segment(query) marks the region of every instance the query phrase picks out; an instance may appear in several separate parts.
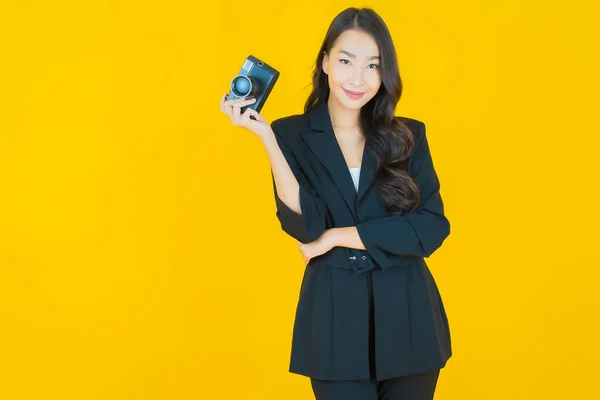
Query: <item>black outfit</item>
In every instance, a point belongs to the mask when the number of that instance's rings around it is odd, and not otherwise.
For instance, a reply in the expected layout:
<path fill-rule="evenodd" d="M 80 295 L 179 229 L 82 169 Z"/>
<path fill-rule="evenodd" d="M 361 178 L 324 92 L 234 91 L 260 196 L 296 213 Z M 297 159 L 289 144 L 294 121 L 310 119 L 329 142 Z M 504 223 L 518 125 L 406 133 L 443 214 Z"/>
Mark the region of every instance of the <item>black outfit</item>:
<path fill-rule="evenodd" d="M 407 376 L 392 378 L 380 382 L 370 381 L 327 381 L 311 379 L 312 388 L 315 395 L 316 400 L 418 400 L 432 400 L 434 395 L 440 370 L 441 369 Z"/>
<path fill-rule="evenodd" d="M 315 384 L 324 381 L 382 381 L 416 374 L 440 370 L 452 355 L 448 321 L 439 291 L 424 259 L 438 249 L 451 231 L 445 213 L 423 123 L 407 117 L 399 117 L 414 134 L 415 148 L 406 166 L 420 190 L 421 200 L 417 210 L 399 215 L 388 214 L 374 184 L 376 161 L 368 139 L 365 145 L 357 191 L 334 133 L 326 102 L 322 102 L 307 113 L 280 118 L 271 125 L 278 143 L 300 186 L 299 192 L 302 214 L 295 213 L 277 195 L 274 178 L 273 183 L 278 219 L 284 232 L 301 242 L 307 243 L 318 239 L 326 228 L 356 226 L 366 250 L 337 246 L 321 256 L 313 257 L 306 267 L 301 286 L 294 327 L 289 371 L 310 377 Z"/>
<path fill-rule="evenodd" d="M 369 283 L 369 352 L 370 380 L 356 380 L 352 381 L 342 380 L 322 380 L 311 378 L 311 384 L 316 400 L 418 400 L 432 400 L 439 375 L 440 369 L 377 381 L 376 367 L 374 353 L 374 321 L 371 271 L 366 275 Z"/>

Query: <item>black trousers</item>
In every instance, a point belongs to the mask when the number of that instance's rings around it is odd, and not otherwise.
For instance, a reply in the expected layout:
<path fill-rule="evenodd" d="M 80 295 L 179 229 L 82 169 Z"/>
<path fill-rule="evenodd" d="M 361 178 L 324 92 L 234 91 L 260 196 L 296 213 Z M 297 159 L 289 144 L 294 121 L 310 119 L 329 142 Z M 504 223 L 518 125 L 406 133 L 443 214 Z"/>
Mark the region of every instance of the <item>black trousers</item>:
<path fill-rule="evenodd" d="M 312 387 L 316 400 L 432 400 L 440 371 L 439 369 L 433 371 L 379 381 L 372 380 L 368 381 L 330 381 L 311 379 Z"/>
<path fill-rule="evenodd" d="M 370 309 L 369 334 L 370 371 L 371 379 L 367 381 L 338 381 L 311 379 L 311 384 L 316 400 L 432 400 L 436 387 L 440 369 L 401 377 L 397 377 L 376 382 L 375 375 L 374 344 L 374 306 L 373 302 L 371 272 L 368 272 L 368 282 Z"/>

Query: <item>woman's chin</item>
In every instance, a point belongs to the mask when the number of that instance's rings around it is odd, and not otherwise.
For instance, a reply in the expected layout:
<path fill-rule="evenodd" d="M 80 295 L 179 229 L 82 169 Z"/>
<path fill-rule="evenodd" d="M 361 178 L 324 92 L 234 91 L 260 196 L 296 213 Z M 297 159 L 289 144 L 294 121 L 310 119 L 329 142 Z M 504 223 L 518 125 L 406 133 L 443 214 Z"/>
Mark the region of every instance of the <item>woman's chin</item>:
<path fill-rule="evenodd" d="M 358 100 L 354 100 L 346 98 L 346 99 L 341 100 L 340 102 L 344 108 L 353 110 L 356 109 L 360 109 L 363 105 L 363 99 Z"/>

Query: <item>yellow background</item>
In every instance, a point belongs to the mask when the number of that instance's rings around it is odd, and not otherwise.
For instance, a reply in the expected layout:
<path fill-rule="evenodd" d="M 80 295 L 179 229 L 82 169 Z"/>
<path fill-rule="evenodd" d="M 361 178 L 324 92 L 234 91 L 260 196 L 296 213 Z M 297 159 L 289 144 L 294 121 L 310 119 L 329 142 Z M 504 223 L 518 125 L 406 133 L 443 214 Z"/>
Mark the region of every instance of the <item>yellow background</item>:
<path fill-rule="evenodd" d="M 1 1 L 0 6 L 1 67 L 0 88 L 0 399 L 312 399 L 309 378 L 288 373 L 291 330 L 304 266 L 295 241 L 282 232 L 276 217 L 268 158 L 257 136 L 232 125 L 219 109 L 219 99 L 249 53 L 279 68 L 282 75 L 262 113 L 269 121 L 302 111 L 316 55 L 331 19 L 347 6 L 371 6 L 386 20 L 396 44 L 405 91 L 396 113 L 425 121 L 452 234 L 428 262 L 441 291 L 450 321 L 454 354 L 440 375 L 435 399 L 589 399 L 598 397 L 600 255 L 598 87 L 598 14 L 589 1 L 443 1 L 415 2 L 233 1 L 210 3 L 195 1 Z"/>

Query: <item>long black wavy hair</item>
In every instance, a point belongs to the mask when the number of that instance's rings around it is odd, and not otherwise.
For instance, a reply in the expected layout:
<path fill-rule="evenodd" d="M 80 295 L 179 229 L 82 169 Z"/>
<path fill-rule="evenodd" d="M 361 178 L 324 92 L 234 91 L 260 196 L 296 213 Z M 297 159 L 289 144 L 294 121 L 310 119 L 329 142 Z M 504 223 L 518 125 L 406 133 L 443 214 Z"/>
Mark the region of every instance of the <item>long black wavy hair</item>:
<path fill-rule="evenodd" d="M 337 38 L 348 29 L 360 30 L 370 35 L 378 44 L 381 58 L 380 69 L 382 82 L 377 94 L 360 109 L 360 127 L 375 154 L 377 162 L 377 171 L 375 182 L 384 202 L 385 209 L 392 214 L 399 214 L 416 209 L 420 200 L 419 188 L 406 170 L 406 161 L 414 147 L 414 135 L 406 125 L 395 116 L 395 108 L 401 97 L 403 85 L 400 77 L 396 52 L 389 30 L 380 16 L 371 8 L 357 8 L 351 7 L 339 13 L 330 24 L 315 63 L 312 81 L 313 88 L 305 103 L 304 109 L 305 113 L 322 102 L 326 102 L 330 92 L 327 75 L 323 72 L 322 63 L 325 54 L 329 54 Z"/>

